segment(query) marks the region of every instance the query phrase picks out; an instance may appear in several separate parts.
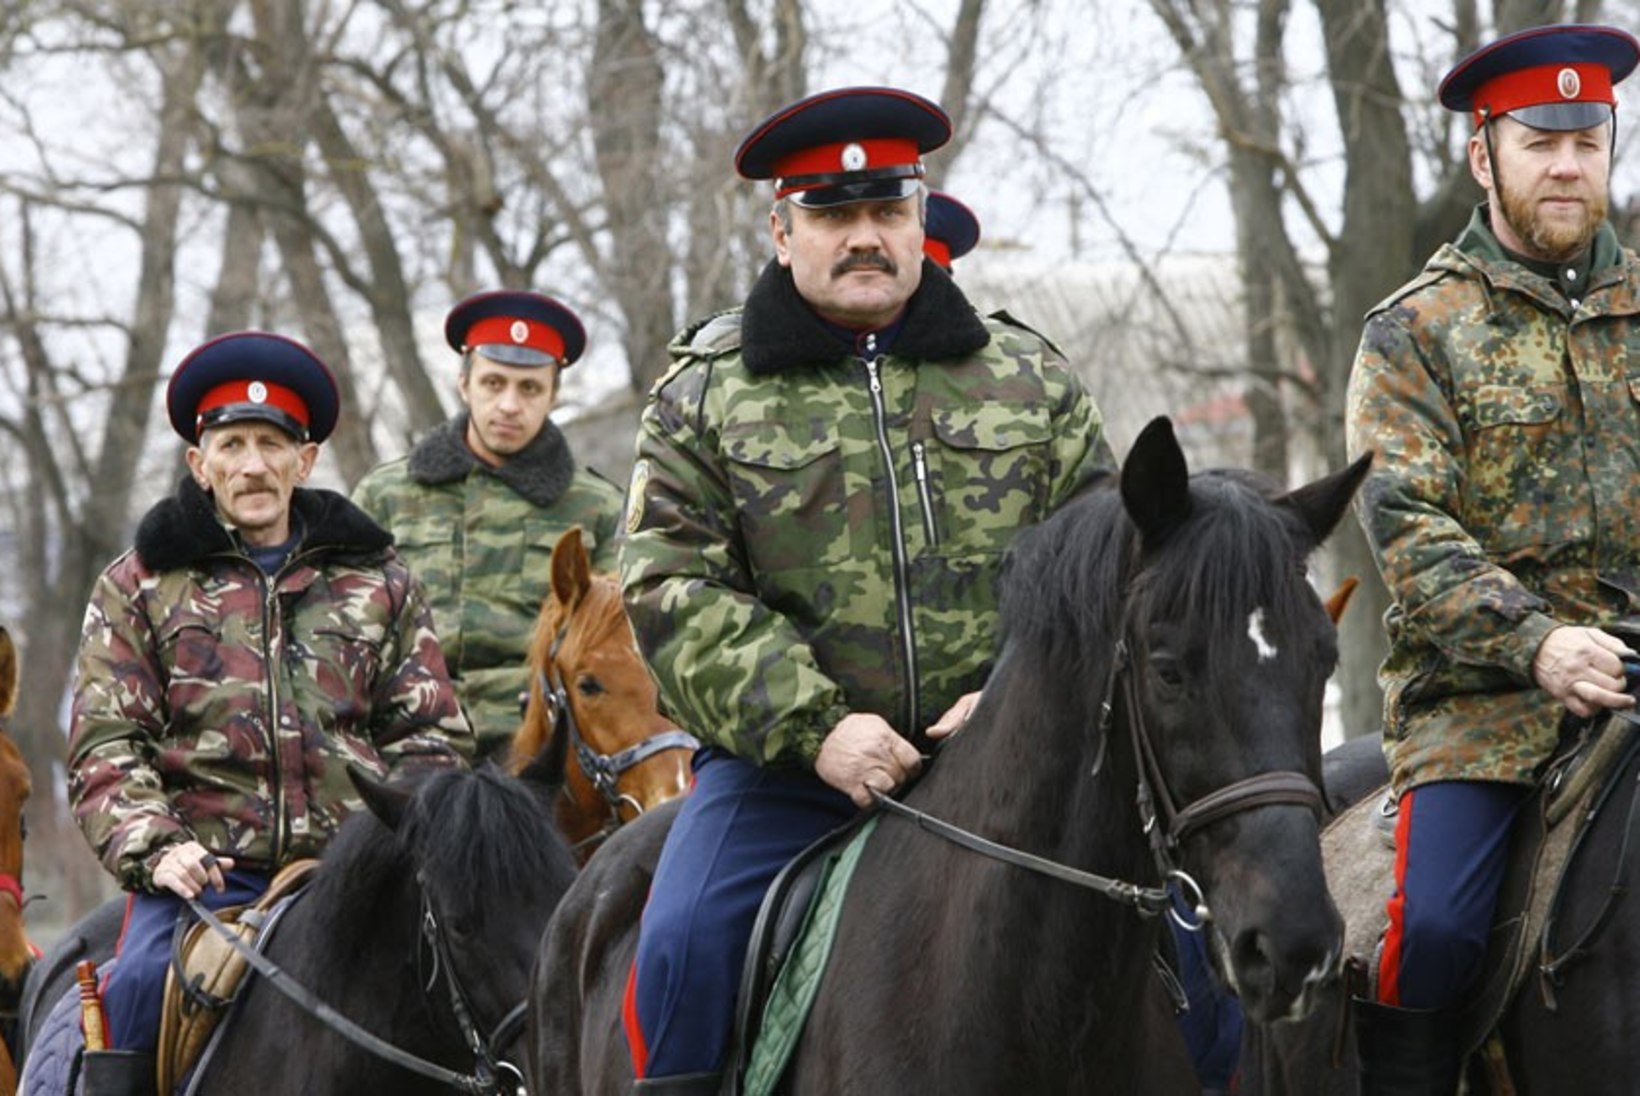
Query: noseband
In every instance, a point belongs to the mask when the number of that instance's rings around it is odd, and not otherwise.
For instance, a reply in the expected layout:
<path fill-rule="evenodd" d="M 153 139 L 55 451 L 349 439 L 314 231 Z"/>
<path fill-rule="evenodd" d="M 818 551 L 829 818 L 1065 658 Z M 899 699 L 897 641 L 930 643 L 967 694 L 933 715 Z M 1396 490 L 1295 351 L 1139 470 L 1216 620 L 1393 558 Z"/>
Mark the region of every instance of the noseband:
<path fill-rule="evenodd" d="M 557 665 L 557 658 L 568 631 L 567 621 L 557 632 L 549 649 L 545 666 L 537 673 L 538 683 L 555 734 L 566 735 L 580 769 L 604 801 L 609 813 L 603 830 L 578 844 L 583 845 L 604 840 L 630 819 L 623 817 L 622 808 L 629 808 L 634 818 L 645 811 L 635 798 L 620 791 L 619 782 L 623 774 L 656 754 L 673 749 L 698 750 L 699 741 L 681 729 L 659 732 L 615 753 L 599 753 L 587 743 L 579 729 L 567 691 Z"/>

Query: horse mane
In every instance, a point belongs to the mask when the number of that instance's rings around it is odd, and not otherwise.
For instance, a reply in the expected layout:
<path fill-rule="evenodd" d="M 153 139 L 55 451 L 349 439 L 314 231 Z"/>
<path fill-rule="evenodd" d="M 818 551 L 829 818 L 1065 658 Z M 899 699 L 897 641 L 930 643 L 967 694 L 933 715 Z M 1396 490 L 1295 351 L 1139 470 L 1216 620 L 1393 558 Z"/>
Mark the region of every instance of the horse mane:
<path fill-rule="evenodd" d="M 1211 469 L 1190 477 L 1191 514 L 1141 561 L 1136 527 L 1127 514 L 1114 476 L 1065 505 L 1053 517 L 1019 535 L 1004 574 L 1001 598 L 1002 642 L 1018 643 L 1084 675 L 1103 675 L 1114 640 L 1129 622 L 1162 619 L 1189 623 L 1195 634 L 1229 637 L 1246 633 L 1250 605 L 1265 610 L 1264 625 L 1272 636 L 1299 636 L 1306 591 L 1305 560 L 1312 545 L 1296 517 L 1272 505 L 1277 486 L 1265 476 L 1239 469 Z M 1221 644 L 1208 646 L 1208 676 L 1219 681 Z"/>
<path fill-rule="evenodd" d="M 476 770 L 442 769 L 414 778 L 413 795 L 396 830 L 391 830 L 367 809 L 346 820 L 328 847 L 308 900 L 338 911 L 352 911 L 352 934 L 375 934 L 384 928 L 372 910 L 398 901 L 404 888 L 415 884 L 418 867 L 422 885 L 442 916 L 458 923 L 520 888 L 559 878 L 566 887 L 576 868 L 566 842 L 554 826 L 546 796 L 489 764 Z M 334 927 L 340 935 L 346 926 L 338 922 Z"/>

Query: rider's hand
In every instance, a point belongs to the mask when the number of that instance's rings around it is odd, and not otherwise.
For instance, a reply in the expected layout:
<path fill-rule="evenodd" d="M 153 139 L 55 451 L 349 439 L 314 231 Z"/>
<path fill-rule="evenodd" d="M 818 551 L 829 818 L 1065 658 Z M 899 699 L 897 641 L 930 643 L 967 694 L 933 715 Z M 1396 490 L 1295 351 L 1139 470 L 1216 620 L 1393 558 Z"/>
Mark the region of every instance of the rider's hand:
<path fill-rule="evenodd" d="M 153 882 L 156 889 L 168 890 L 184 898 L 198 897 L 207 884 L 219 893 L 224 892 L 226 884 L 225 873 L 234 867 L 234 859 L 213 855 L 195 840 L 169 847 L 161 856 L 153 871 Z"/>
<path fill-rule="evenodd" d="M 911 744 L 895 732 L 883 718 L 874 714 L 852 713 L 842 719 L 824 739 L 815 763 L 816 773 L 829 785 L 849 795 L 855 804 L 863 808 L 872 804 L 872 791 L 890 793 L 921 768 L 921 756 Z"/>
<path fill-rule="evenodd" d="M 1577 717 L 1589 717 L 1604 709 L 1634 707 L 1636 698 L 1625 692 L 1623 657 L 1636 654 L 1622 640 L 1597 628 L 1576 626 L 1559 626 L 1547 634 L 1532 661 L 1533 679 Z"/>
<path fill-rule="evenodd" d="M 981 695 L 978 690 L 962 696 L 933 724 L 926 729 L 927 736 L 931 739 L 939 739 L 947 736 L 962 728 L 969 718 Z"/>

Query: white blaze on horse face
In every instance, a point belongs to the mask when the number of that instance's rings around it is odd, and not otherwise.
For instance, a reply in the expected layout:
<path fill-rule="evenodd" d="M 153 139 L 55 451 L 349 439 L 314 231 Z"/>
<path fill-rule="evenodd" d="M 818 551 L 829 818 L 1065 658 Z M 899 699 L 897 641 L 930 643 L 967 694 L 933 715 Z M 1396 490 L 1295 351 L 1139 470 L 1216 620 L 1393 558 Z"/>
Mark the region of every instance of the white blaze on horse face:
<path fill-rule="evenodd" d="M 1251 613 L 1248 622 L 1248 635 L 1254 644 L 1261 662 L 1273 659 L 1279 654 L 1278 649 L 1266 639 L 1263 628 L 1264 611 L 1261 607 Z"/>

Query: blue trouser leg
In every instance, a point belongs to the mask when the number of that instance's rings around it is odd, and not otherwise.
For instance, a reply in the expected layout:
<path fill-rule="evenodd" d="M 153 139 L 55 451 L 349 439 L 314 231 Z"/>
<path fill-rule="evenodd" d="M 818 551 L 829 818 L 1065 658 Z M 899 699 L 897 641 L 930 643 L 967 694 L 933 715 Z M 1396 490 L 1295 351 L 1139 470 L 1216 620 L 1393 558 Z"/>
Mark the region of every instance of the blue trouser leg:
<path fill-rule="evenodd" d="M 856 815 L 852 801 L 808 772 L 760 768 L 720 751 L 706 750 L 697 757 L 695 786 L 683 803 L 663 850 L 642 919 L 636 962 L 634 1001 L 643 1046 L 634 1048 L 634 1061 L 644 1061 L 644 1077 L 666 1077 L 720 1070 L 726 1055 L 744 957 L 754 920 L 769 882 L 803 849 Z"/>
<path fill-rule="evenodd" d="M 1194 933 L 1183 928 L 1171 917 L 1167 917 L 1178 958 L 1178 976 L 1190 1007 L 1179 1017 L 1179 1025 L 1201 1084 L 1205 1090 L 1228 1090 L 1237 1069 L 1244 1016 L 1238 999 L 1214 981 L 1207 949 L 1207 930 Z M 1181 916 L 1190 917 L 1192 912 L 1175 887 L 1170 887 L 1173 904 Z"/>
<path fill-rule="evenodd" d="M 160 894 L 140 892 L 129 895 L 125 924 L 117 947 L 115 960 L 101 992 L 111 1048 L 150 1051 L 157 1047 L 166 971 L 170 960 L 174 928 L 178 918 L 192 919 L 192 913 L 179 897 L 168 891 Z M 207 886 L 201 900 L 211 910 L 254 902 L 268 887 L 268 876 L 235 870 L 227 873 L 225 891 L 219 894 Z"/>
<path fill-rule="evenodd" d="M 1408 1009 L 1435 1010 L 1454 1004 L 1480 973 L 1492 920 L 1507 864 L 1507 852 L 1515 816 L 1529 789 L 1523 786 L 1493 782 L 1451 781 L 1421 785 L 1401 795 L 1396 837 L 1396 892 L 1389 905 L 1390 918 L 1380 966 L 1378 997 L 1384 1003 Z"/>

